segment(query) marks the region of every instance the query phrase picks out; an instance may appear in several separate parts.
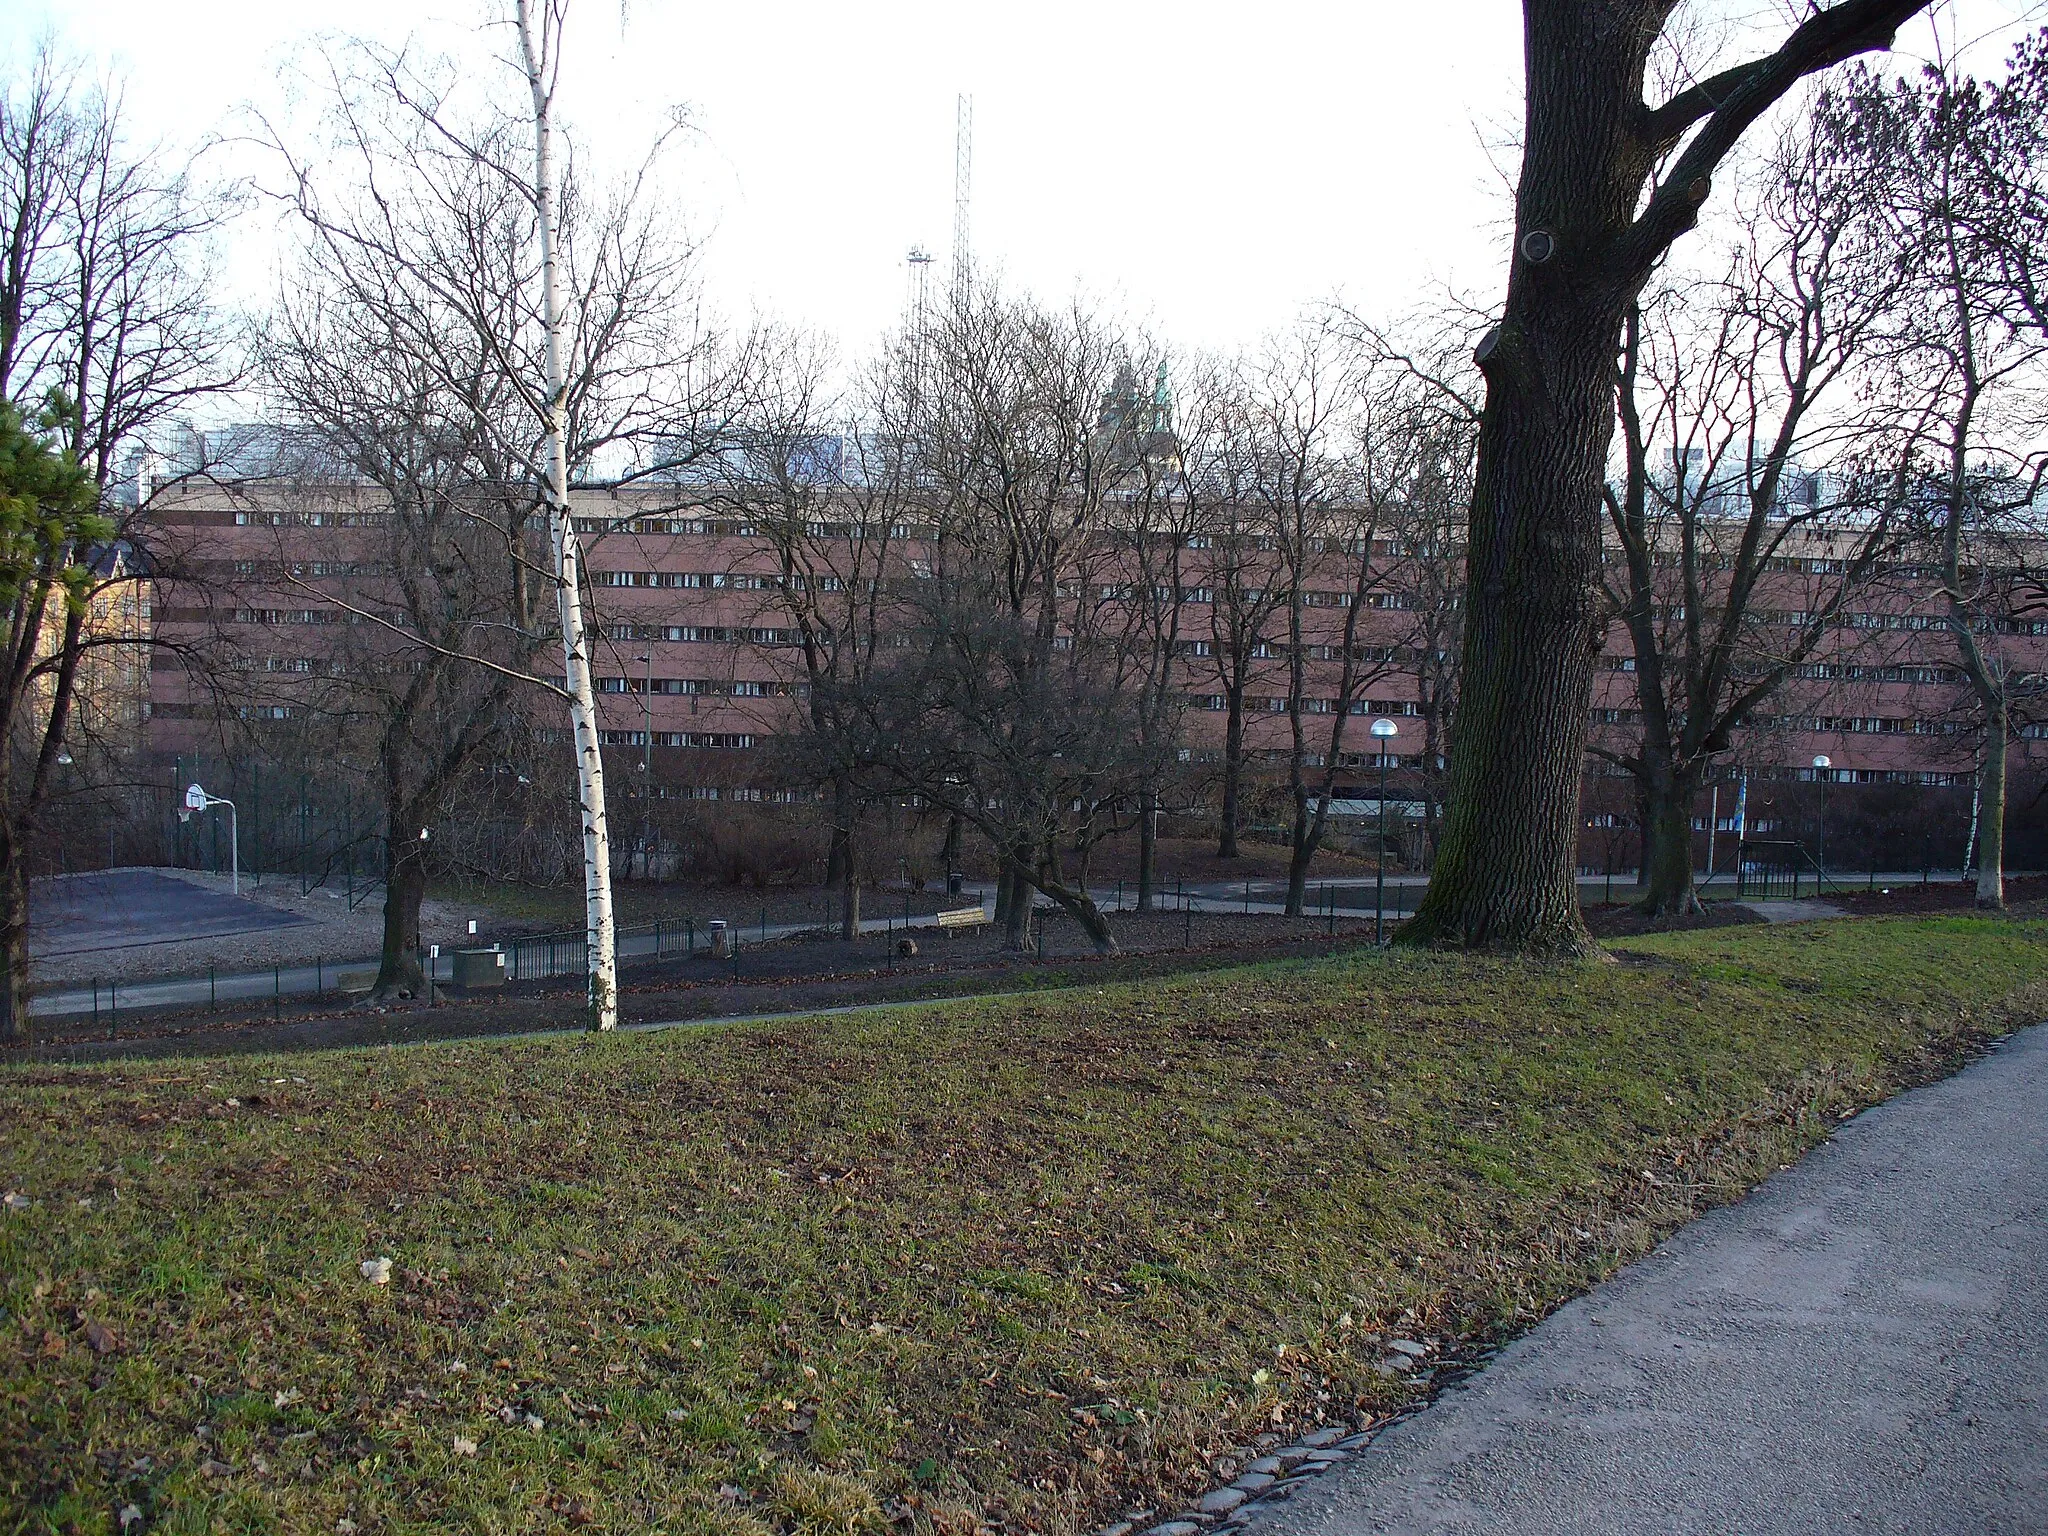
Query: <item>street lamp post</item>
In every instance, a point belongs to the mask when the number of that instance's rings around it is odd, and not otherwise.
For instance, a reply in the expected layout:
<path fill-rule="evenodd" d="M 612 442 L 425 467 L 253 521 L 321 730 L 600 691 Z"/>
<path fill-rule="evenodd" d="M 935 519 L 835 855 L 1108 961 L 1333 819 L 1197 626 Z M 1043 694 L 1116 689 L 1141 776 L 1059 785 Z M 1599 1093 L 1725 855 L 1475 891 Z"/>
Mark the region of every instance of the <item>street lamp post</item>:
<path fill-rule="evenodd" d="M 1812 763 L 1820 789 L 1819 824 L 1818 832 L 1819 870 L 1816 895 L 1825 896 L 1825 843 L 1827 800 L 1827 786 L 1830 776 L 1831 760 L 1825 753 L 1813 757 Z"/>
<path fill-rule="evenodd" d="M 181 821 L 187 821 L 192 814 L 217 806 L 225 806 L 230 814 L 231 866 L 231 893 L 239 896 L 239 870 L 238 829 L 236 808 L 231 800 L 211 796 L 196 782 L 186 789 L 184 807 L 179 813 Z"/>
<path fill-rule="evenodd" d="M 1376 875 L 1375 946 L 1384 943 L 1384 897 L 1387 808 L 1387 784 L 1388 752 L 1392 739 L 1399 733 L 1395 720 L 1383 717 L 1373 721 L 1369 731 L 1377 742 L 1380 774 L 1378 809 L 1378 854 Z"/>

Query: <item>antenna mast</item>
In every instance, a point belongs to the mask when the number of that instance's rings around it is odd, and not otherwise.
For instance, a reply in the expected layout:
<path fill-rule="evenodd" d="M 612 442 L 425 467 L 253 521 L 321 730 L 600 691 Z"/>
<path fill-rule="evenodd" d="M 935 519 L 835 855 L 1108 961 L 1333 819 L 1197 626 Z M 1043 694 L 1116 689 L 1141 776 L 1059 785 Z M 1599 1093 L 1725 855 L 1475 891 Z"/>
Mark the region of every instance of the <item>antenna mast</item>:
<path fill-rule="evenodd" d="M 964 300 L 970 278 L 969 205 L 971 182 L 973 101 L 972 95 L 963 93 L 957 96 L 956 109 L 955 218 L 953 236 L 953 293 L 956 302 Z"/>
<path fill-rule="evenodd" d="M 928 270 L 934 258 L 922 246 L 914 244 L 910 247 L 907 258 L 910 275 L 909 316 L 917 333 L 921 336 L 926 327 L 928 292 Z"/>

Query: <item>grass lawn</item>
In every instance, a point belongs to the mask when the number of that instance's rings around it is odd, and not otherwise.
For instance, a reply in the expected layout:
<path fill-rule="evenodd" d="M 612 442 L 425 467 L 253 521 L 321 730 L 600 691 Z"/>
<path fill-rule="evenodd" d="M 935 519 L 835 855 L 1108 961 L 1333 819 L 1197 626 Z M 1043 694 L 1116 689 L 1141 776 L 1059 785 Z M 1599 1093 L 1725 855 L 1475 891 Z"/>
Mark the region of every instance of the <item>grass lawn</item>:
<path fill-rule="evenodd" d="M 847 1536 L 893 1521 L 916 1536 L 1065 1531 L 1193 1494 L 1257 1436 L 1390 1410 L 1416 1388 L 1377 1371 L 1386 1334 L 1472 1343 L 1516 1329 L 1812 1144 L 1839 1116 L 1943 1070 L 1983 1039 L 2048 1011 L 2048 922 L 1952 916 L 1707 931 L 1626 941 L 1621 964 L 1567 967 L 1376 953 L 845 1018 L 656 1034 L 0 1072 L 0 1187 L 16 1194 L 0 1217 L 0 1531 L 108 1531 L 131 1503 L 148 1531 L 640 1531 Z M 387 1285 L 360 1266 L 388 1256 Z"/>

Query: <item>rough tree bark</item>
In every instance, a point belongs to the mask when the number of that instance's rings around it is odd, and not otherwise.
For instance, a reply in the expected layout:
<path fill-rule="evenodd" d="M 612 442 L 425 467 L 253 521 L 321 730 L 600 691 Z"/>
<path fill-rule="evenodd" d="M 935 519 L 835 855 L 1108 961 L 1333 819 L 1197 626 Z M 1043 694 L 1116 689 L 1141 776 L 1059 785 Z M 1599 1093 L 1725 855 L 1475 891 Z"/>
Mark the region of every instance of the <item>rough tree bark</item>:
<path fill-rule="evenodd" d="M 26 1043 L 29 1037 L 29 1005 L 32 994 L 29 978 L 30 957 L 28 947 L 29 912 L 26 867 L 10 831 L 0 824 L 0 955 L 4 955 L 7 970 L 4 982 L 0 982 L 0 1041 L 9 1044 Z"/>
<path fill-rule="evenodd" d="M 1244 689 L 1241 683 L 1226 688 L 1226 726 L 1224 752 L 1221 822 L 1218 850 L 1218 858 L 1233 859 L 1239 856 L 1238 836 L 1242 782 L 1244 725 L 1243 712 Z"/>
<path fill-rule="evenodd" d="M 1695 223 L 1715 169 L 1749 125 L 1808 73 L 1889 43 L 1897 27 L 1928 0 L 1848 0 L 1809 16 L 1773 55 L 1713 75 L 1653 109 L 1643 101 L 1647 62 L 1676 0 L 1525 0 L 1526 108 L 1512 263 L 1504 313 L 1475 356 L 1487 381 L 1469 538 L 1462 692 L 1453 731 L 1450 804 L 1442 847 L 1426 897 L 1401 936 L 1403 942 L 1569 955 L 1592 950 L 1578 907 L 1575 874 L 1580 778 L 1602 615 L 1598 599 L 1604 478 L 1613 430 L 1615 359 L 1624 316 L 1663 253 Z"/>
<path fill-rule="evenodd" d="M 373 1003 L 430 998 L 432 986 L 422 963 L 419 920 L 427 882 L 425 850 L 415 818 L 393 816 L 386 842 L 386 883 L 380 968 L 368 1000 Z"/>
<path fill-rule="evenodd" d="M 1154 911 L 1156 878 L 1158 795 L 1156 790 L 1148 789 L 1142 797 L 1139 814 L 1140 847 L 1135 910 L 1140 914 Z"/>

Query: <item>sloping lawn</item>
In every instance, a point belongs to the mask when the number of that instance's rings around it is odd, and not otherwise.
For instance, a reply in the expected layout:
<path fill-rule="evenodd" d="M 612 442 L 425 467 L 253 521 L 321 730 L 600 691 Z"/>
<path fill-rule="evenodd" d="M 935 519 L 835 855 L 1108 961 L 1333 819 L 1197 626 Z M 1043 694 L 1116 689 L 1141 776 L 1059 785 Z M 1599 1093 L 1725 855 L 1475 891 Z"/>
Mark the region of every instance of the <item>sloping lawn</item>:
<path fill-rule="evenodd" d="M 1205 1459 L 1268 1434 L 1390 1410 L 1416 1388 L 1379 1370 L 1386 1335 L 1470 1343 L 1516 1329 L 1633 1256 L 1701 1206 L 1732 1198 L 1857 1108 L 1943 1070 L 1983 1039 L 2048 1012 L 2048 924 L 1957 916 L 1722 930 L 1626 941 L 1619 964 L 1566 967 L 1370 952 L 1082 991 L 766 1026 L 97 1068 L 0 1070 L 0 1531 L 110 1531 L 131 1504 L 144 1531 L 771 1531 L 1062 1532 L 1194 1493 L 1211 1478 Z"/>

